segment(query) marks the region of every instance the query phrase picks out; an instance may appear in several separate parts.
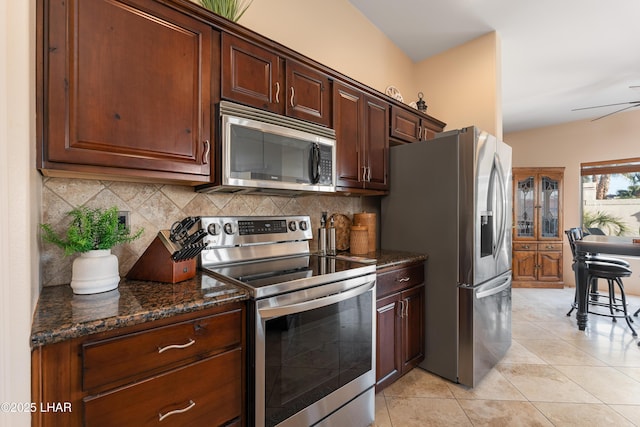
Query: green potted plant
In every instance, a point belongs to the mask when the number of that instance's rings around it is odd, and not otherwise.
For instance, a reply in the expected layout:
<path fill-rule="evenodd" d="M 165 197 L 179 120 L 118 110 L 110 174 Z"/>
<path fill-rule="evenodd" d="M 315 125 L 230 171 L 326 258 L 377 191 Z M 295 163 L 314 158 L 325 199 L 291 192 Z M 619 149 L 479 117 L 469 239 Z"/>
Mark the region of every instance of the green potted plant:
<path fill-rule="evenodd" d="M 41 224 L 42 236 L 45 241 L 55 244 L 64 250 L 65 256 L 77 253 L 81 254 L 73 261 L 71 286 L 75 294 L 89 294 L 109 291 L 117 288 L 120 279 L 119 274 L 117 257 L 111 253 L 111 248 L 117 245 L 130 242 L 141 236 L 143 229 L 138 230 L 135 234 L 131 234 L 129 229 L 119 221 L 117 206 L 106 209 L 93 209 L 82 206 L 72 210 L 67 214 L 73 218 L 64 235 L 57 234 L 50 224 Z"/>
<path fill-rule="evenodd" d="M 200 4 L 211 11 L 232 21 L 237 22 L 251 4 L 253 0 L 199 0 Z"/>

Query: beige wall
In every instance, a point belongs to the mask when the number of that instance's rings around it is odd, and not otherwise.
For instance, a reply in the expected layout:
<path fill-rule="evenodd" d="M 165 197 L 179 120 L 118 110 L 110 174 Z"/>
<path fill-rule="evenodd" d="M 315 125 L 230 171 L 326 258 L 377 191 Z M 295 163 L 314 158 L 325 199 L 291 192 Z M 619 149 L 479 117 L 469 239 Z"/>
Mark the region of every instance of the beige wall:
<path fill-rule="evenodd" d="M 501 74 L 500 41 L 497 33 L 492 32 L 457 47 L 425 60 L 417 64 L 417 80 L 426 99 L 429 114 L 447 122 L 447 129 L 455 129 L 474 125 L 502 139 Z"/>
<path fill-rule="evenodd" d="M 414 84 L 414 64 L 410 59 L 352 5 L 346 0 L 325 0 L 321 2 L 313 0 L 254 0 L 252 4 L 239 23 L 302 54 L 375 89 L 384 93 L 389 84 L 396 86 L 403 95 L 407 103 L 417 99 L 417 91 Z"/>
<path fill-rule="evenodd" d="M 383 93 L 390 84 L 396 87 L 401 91 L 405 104 L 418 100 L 418 92 L 424 93 L 430 115 L 447 123 L 447 129 L 454 129 L 474 125 L 502 138 L 500 38 L 494 31 L 460 46 L 417 64 L 413 62 L 376 27 L 372 24 L 347 0 L 327 0 L 320 3 L 312 0 L 255 0 L 239 23 L 334 69 Z M 286 23 L 295 22 L 295 26 Z"/>
<path fill-rule="evenodd" d="M 35 109 L 34 63 L 35 17 L 34 9 L 35 1 L 2 1 L 0 5 L 0 97 L 0 267 L 2 272 L 0 283 L 0 402 L 30 402 L 30 354 L 29 341 L 32 311 L 39 292 L 38 260 L 36 227 L 39 210 L 38 198 L 40 182 L 34 167 L 35 135 L 34 129 Z M 28 426 L 30 421 L 29 413 L 17 414 L 0 411 L 0 426 Z"/>
<path fill-rule="evenodd" d="M 580 225 L 580 163 L 637 157 L 640 151 L 640 111 L 636 110 L 611 116 L 594 122 L 588 120 L 506 134 L 504 140 L 513 147 L 513 167 L 524 167 L 565 166 L 564 185 L 564 229 Z M 563 270 L 566 283 L 574 287 L 575 281 L 572 275 L 570 250 L 565 238 Z M 625 284 L 629 292 L 640 295 L 640 280 L 637 273 L 632 278 L 626 279 Z M 634 272 L 640 271 L 640 259 L 630 259 Z"/>

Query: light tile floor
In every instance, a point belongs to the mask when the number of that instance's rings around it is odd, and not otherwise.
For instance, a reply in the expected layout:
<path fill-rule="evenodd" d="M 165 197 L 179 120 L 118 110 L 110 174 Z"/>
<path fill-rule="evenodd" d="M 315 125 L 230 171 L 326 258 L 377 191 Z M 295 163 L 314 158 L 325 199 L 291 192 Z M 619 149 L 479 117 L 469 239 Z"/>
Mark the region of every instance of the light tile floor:
<path fill-rule="evenodd" d="M 574 311 L 571 317 L 565 316 L 573 299 L 574 288 L 559 289 L 513 289 L 512 347 L 501 362 L 473 389 L 456 384 L 418 368 L 411 371 L 395 383 L 376 395 L 376 419 L 374 427 L 472 426 L 640 426 L 640 348 L 625 321 L 621 319 L 614 323 L 608 318 L 590 315 L 586 331 L 578 331 Z M 628 296 L 629 307 L 633 313 L 640 306 L 640 297 Z M 640 333 L 640 317 L 635 320 L 634 328 Z"/>

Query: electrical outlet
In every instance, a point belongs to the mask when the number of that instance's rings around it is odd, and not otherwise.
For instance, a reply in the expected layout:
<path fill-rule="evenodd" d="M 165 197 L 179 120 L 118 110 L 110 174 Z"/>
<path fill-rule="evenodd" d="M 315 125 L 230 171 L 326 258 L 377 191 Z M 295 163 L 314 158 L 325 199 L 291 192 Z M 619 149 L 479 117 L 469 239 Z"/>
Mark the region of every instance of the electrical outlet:
<path fill-rule="evenodd" d="M 130 227 L 130 212 L 128 211 L 119 211 L 118 214 L 118 220 L 120 224 L 124 224 L 124 225 L 128 230 Z"/>

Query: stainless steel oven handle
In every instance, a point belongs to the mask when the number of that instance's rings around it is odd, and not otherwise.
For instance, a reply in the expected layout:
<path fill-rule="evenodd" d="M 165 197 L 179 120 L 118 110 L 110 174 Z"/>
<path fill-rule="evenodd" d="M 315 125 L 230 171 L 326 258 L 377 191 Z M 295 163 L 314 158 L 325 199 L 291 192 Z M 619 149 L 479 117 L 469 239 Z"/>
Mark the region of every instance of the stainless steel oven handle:
<path fill-rule="evenodd" d="M 355 288 L 339 293 L 298 303 L 274 307 L 259 308 L 260 317 L 265 320 L 299 312 L 306 311 L 344 301 L 367 292 L 375 288 L 375 281 L 373 282 L 369 282 Z"/>

